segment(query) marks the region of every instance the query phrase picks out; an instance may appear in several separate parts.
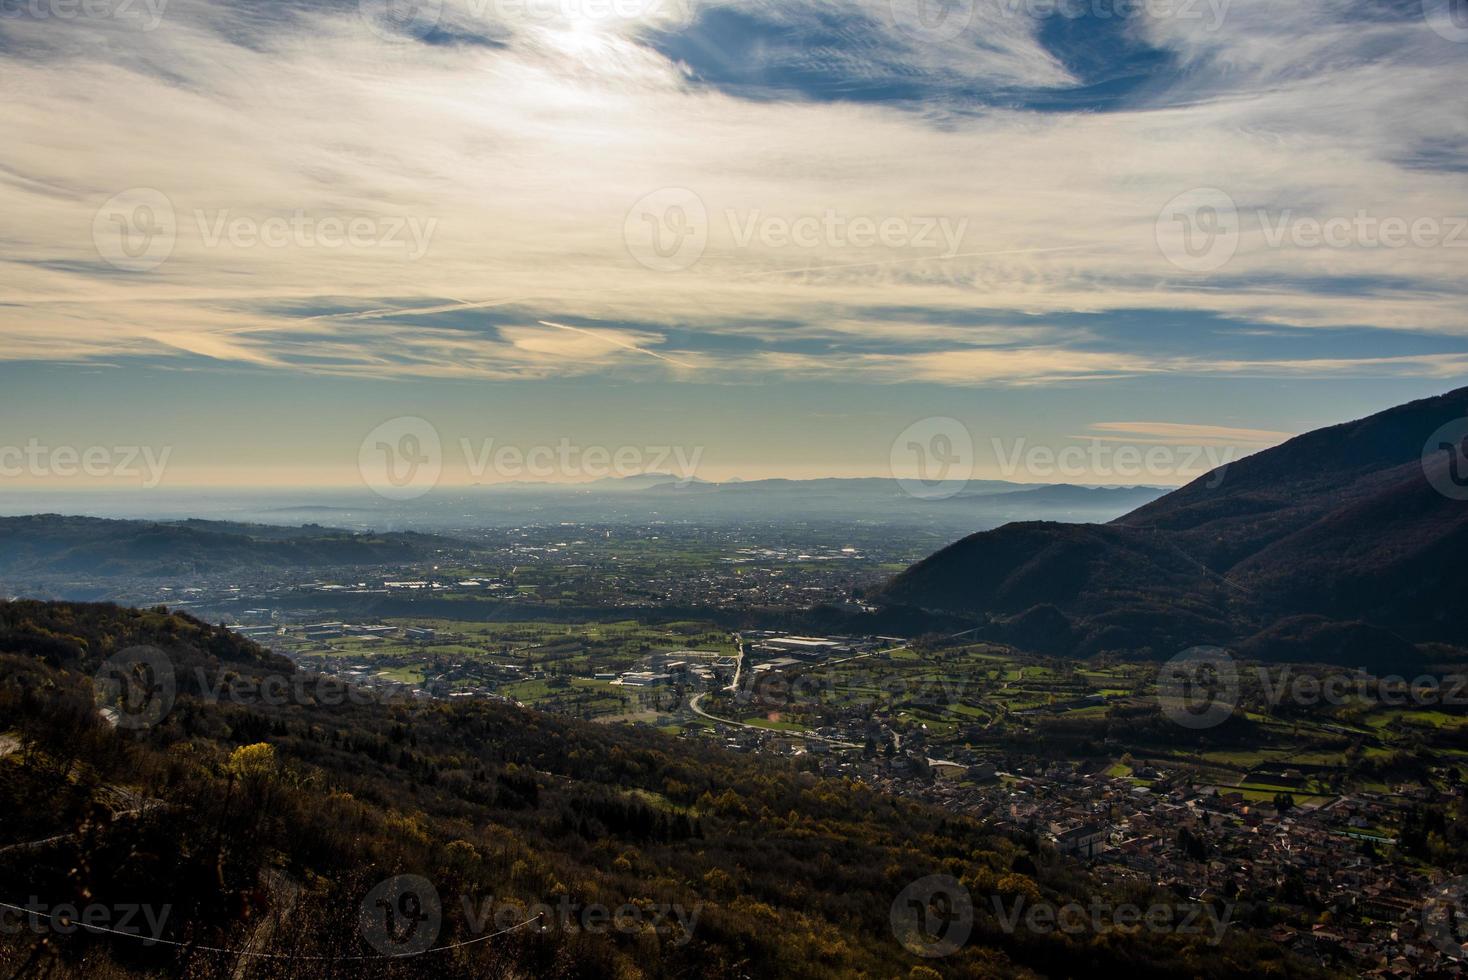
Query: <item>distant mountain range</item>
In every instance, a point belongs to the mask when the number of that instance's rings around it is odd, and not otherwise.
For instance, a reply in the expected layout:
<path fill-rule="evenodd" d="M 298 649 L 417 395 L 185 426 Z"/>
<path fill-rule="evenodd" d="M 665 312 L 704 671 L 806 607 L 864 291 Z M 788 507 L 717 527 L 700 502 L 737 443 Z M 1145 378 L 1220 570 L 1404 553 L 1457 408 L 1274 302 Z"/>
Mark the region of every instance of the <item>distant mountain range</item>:
<path fill-rule="evenodd" d="M 421 498 L 405 502 L 388 501 L 362 490 L 257 491 L 112 493 L 108 494 L 14 491 L 0 497 L 0 506 L 14 514 L 47 510 L 116 518 L 175 522 L 187 517 L 224 517 L 239 523 L 277 524 L 322 522 L 359 531 L 395 530 L 437 532 L 567 522 L 634 525 L 673 520 L 697 524 L 864 523 L 900 527 L 923 527 L 948 537 L 1022 520 L 1106 522 L 1160 496 L 1166 488 L 1039 485 L 973 479 L 952 496 L 934 500 L 908 493 L 898 480 L 879 478 L 794 480 L 770 479 L 722 482 L 684 481 L 671 474 L 652 473 L 576 484 L 518 482 L 457 488 L 442 487 Z"/>
<path fill-rule="evenodd" d="M 856 521 L 893 524 L 924 524 L 963 530 L 997 526 L 1008 521 L 1040 519 L 1068 521 L 1107 520 L 1155 499 L 1166 491 L 1157 487 L 1106 487 L 1020 484 L 1003 481 L 971 480 L 956 494 L 930 498 L 910 493 L 900 480 L 886 478 L 760 479 L 715 483 L 651 474 L 572 486 L 541 485 L 535 488 L 549 493 L 559 507 L 574 513 L 578 504 L 567 504 L 565 498 L 575 493 L 583 508 L 604 504 L 608 513 L 700 521 Z"/>
<path fill-rule="evenodd" d="M 442 548 L 463 544 L 434 536 L 408 532 L 361 534 L 312 525 L 293 528 L 219 521 L 189 520 L 174 522 L 128 521 L 48 514 L 0 519 L 0 575 L 25 573 L 146 576 L 186 574 L 263 566 L 294 568 L 386 564 L 422 559 Z"/>
<path fill-rule="evenodd" d="M 1260 658 L 1400 667 L 1435 652 L 1414 645 L 1434 642 L 1468 644 L 1460 616 L 1468 581 L 1468 495 L 1441 491 L 1462 484 L 1462 444 L 1451 453 L 1428 443 L 1443 426 L 1468 416 L 1467 388 L 1304 435 L 1235 463 L 1105 524 L 1018 523 L 972 535 L 922 561 L 890 582 L 878 597 L 889 604 L 984 617 L 987 632 L 1029 647 L 1060 653 L 1146 652 L 1165 658 L 1197 644 L 1232 644 Z"/>
<path fill-rule="evenodd" d="M 476 485 L 473 489 L 480 491 L 532 491 L 538 493 L 586 494 L 591 493 L 686 494 L 721 494 L 734 496 L 785 495 L 810 498 L 818 496 L 864 497 L 889 501 L 894 498 L 909 498 L 930 503 L 1018 494 L 1037 494 L 1041 491 L 1061 491 L 1049 497 L 1057 502 L 1088 503 L 1098 500 L 1131 497 L 1154 499 L 1167 488 L 1144 486 L 1105 487 L 1062 484 L 1025 484 L 994 480 L 968 480 L 958 493 L 936 497 L 915 497 L 904 489 L 902 481 L 883 477 L 798 479 L 776 478 L 747 480 L 735 478 L 721 483 L 660 473 L 647 473 L 624 477 L 610 477 L 581 483 L 557 483 L 522 481 Z"/>

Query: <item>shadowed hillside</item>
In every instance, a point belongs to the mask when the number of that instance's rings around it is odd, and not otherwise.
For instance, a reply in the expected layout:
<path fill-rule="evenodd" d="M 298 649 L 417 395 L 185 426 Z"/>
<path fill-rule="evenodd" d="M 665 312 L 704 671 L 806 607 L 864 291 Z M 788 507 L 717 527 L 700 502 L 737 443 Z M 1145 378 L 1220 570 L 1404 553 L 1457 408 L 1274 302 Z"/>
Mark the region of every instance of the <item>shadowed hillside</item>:
<path fill-rule="evenodd" d="M 877 793 L 859 781 L 824 779 L 792 762 L 734 754 L 649 731 L 572 722 L 503 704 L 344 700 L 324 683 L 215 628 L 167 610 L 19 602 L 0 605 L 0 887 L 0 903 L 158 909 L 157 946 L 79 930 L 0 930 L 0 960 L 17 976 L 84 977 L 699 977 L 1020 977 L 1098 972 L 1138 977 L 1317 976 L 1321 973 L 1239 926 L 1213 946 L 1194 935 L 1148 932 L 1077 935 L 1003 928 L 990 898 L 1046 903 L 1114 899 L 1117 894 L 1033 839 L 994 834 L 969 817 Z M 915 956 L 893 933 L 904 889 L 933 875 L 957 877 L 973 895 L 972 936 L 940 962 Z M 171 705 L 144 725 L 95 678 L 140 643 L 162 655 L 173 672 L 169 682 L 152 662 L 145 699 L 167 687 Z M 622 926 L 592 930 L 575 909 L 623 909 Z M 442 950 L 389 956 L 422 925 Z M 382 886 L 415 875 L 412 906 L 382 900 Z M 393 929 L 377 932 L 382 909 L 401 914 Z M 1128 885 L 1127 900 L 1147 900 L 1150 886 Z M 114 728 L 97 711 L 122 708 Z"/>
<path fill-rule="evenodd" d="M 1351 628 L 1385 630 L 1399 638 L 1373 662 L 1399 668 L 1405 640 L 1457 642 L 1462 628 L 1445 614 L 1468 589 L 1468 570 L 1458 558 L 1468 546 L 1468 502 L 1442 494 L 1428 477 L 1444 481 L 1453 462 L 1445 451 L 1423 456 L 1425 444 L 1441 426 L 1468 415 L 1468 388 L 1302 436 L 1216 471 L 1105 526 L 1012 525 L 968 537 L 902 573 L 881 594 L 887 602 L 992 618 L 992 632 L 1024 643 L 1024 615 L 1040 606 L 1049 609 L 1045 648 L 1055 652 L 1129 651 L 1168 656 L 1188 646 L 1248 640 L 1263 654 L 1289 660 L 1321 647 L 1308 631 L 1271 629 L 1281 619 L 1305 615 L 1309 622 L 1335 621 L 1334 635 Z"/>

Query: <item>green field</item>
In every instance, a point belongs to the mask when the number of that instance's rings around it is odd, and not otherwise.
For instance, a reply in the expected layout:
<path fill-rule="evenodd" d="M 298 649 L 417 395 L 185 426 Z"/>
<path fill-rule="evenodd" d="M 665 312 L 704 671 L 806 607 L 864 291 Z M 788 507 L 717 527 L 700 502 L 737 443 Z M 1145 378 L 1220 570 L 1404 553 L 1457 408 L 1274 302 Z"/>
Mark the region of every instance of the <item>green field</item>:
<path fill-rule="evenodd" d="M 695 648 L 731 656 L 737 650 L 730 634 L 708 623 L 678 621 L 651 625 L 631 621 L 582 624 L 535 622 L 474 622 L 418 618 L 385 620 L 385 625 L 434 629 L 437 637 L 425 642 L 349 637 L 307 642 L 288 639 L 284 646 L 306 666 L 361 666 L 397 682 L 416 685 L 432 679 L 451 689 L 484 690 L 542 709 L 588 718 L 648 719 L 666 706 L 650 702 L 650 694 L 592 679 L 598 674 L 624 672 L 651 653 Z"/>

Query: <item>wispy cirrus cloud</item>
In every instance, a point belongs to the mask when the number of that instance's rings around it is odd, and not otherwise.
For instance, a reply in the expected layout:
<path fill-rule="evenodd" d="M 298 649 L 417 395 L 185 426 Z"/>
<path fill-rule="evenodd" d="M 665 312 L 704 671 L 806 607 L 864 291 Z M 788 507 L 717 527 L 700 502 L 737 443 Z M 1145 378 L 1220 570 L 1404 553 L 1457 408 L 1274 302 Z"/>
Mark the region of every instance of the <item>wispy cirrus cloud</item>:
<path fill-rule="evenodd" d="M 1149 421 L 1131 422 L 1099 422 L 1091 424 L 1087 435 L 1074 437 L 1121 443 L 1170 445 L 1243 446 L 1254 448 L 1272 447 L 1293 437 L 1296 433 L 1237 427 Z"/>
<path fill-rule="evenodd" d="M 61 359 L 185 355 L 260 369 L 373 376 L 509 379 L 656 371 L 719 382 L 759 376 L 1035 386 L 1173 373 L 1213 376 L 1464 375 L 1466 239 L 1423 247 L 1311 246 L 1290 233 L 1301 222 L 1352 219 L 1437 220 L 1444 239 L 1468 206 L 1464 176 L 1428 151 L 1468 143 L 1468 123 L 1455 106 L 1468 48 L 1442 40 L 1417 17 L 1373 15 L 1360 4 L 1315 0 L 1289 6 L 1233 0 L 1217 23 L 1140 16 L 1108 34 L 1168 55 L 1146 88 L 1098 113 L 1054 97 L 1088 81 L 1020 4 L 981 3 L 969 34 L 935 40 L 914 33 L 888 3 L 698 4 L 610 22 L 559 14 L 528 19 L 507 5 L 448 2 L 430 30 L 395 37 L 364 22 L 354 3 L 262 8 L 173 0 L 155 31 L 113 21 L 0 21 L 0 63 L 10 96 L 0 108 L 0 205 L 7 216 L 0 268 L 0 358 Z M 1138 310 L 1210 313 L 1248 325 L 1413 332 L 1443 338 L 1441 353 L 1373 356 L 1322 349 L 1307 356 L 1170 355 L 1058 324 L 1068 314 Z M 1200 186 L 1223 189 L 1238 206 L 1237 245 L 1229 261 L 1204 273 L 1180 267 L 1158 244 L 1158 223 L 1169 200 Z M 640 201 L 663 188 L 686 188 L 702 243 L 696 262 L 669 272 L 647 268 L 629 247 L 628 220 Z M 168 256 L 145 270 L 115 253 L 106 202 L 133 187 L 158 191 L 172 217 Z M 719 55 L 759 72 L 718 76 Z M 955 246 L 927 224 L 963 231 Z M 897 306 L 923 315 L 873 314 Z"/>

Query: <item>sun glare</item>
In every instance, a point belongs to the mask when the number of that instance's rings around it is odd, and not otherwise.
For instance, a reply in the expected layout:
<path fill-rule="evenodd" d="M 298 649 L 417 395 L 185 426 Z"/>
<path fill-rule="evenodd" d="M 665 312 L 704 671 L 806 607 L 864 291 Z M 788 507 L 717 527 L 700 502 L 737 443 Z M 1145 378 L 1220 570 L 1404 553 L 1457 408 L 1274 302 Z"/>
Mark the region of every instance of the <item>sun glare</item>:
<path fill-rule="evenodd" d="M 544 35 L 547 46 L 558 52 L 585 61 L 603 58 L 610 54 L 611 47 L 606 36 L 604 23 L 593 19 L 569 20 L 565 26 L 545 30 Z"/>

